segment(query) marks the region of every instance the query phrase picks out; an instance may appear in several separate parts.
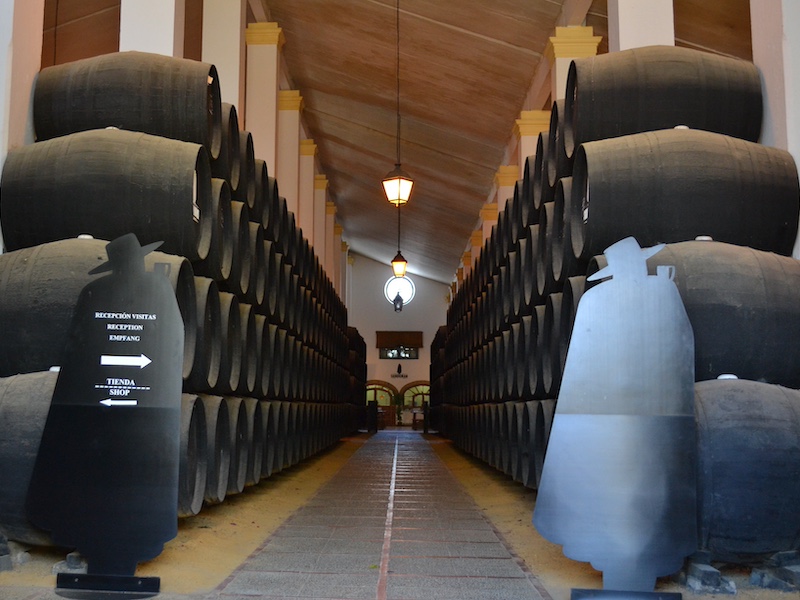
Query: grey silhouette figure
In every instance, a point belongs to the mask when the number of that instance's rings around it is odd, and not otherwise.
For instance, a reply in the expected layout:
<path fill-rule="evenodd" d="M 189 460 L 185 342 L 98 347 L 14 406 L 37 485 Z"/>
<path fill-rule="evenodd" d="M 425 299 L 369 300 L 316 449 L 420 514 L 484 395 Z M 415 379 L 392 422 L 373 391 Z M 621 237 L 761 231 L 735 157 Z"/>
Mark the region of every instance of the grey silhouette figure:
<path fill-rule="evenodd" d="M 545 538 L 562 546 L 566 557 L 590 563 L 603 572 L 604 590 L 653 592 L 656 578 L 679 571 L 684 557 L 696 550 L 694 378 L 694 336 L 673 278 L 674 269 L 661 266 L 655 276 L 648 275 L 646 260 L 664 246 L 641 249 L 634 238 L 625 238 L 604 251 L 609 265 L 589 278 L 596 281 L 611 278 L 588 290 L 582 297 L 577 312 L 533 518 L 534 525 Z"/>

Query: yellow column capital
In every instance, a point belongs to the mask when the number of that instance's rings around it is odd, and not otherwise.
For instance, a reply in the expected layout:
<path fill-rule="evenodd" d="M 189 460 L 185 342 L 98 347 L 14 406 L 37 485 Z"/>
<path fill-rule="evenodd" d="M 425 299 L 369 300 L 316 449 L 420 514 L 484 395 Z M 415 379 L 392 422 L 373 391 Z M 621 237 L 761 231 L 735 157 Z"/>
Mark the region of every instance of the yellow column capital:
<path fill-rule="evenodd" d="M 246 27 L 245 36 L 247 45 L 276 45 L 280 48 L 285 42 L 285 38 L 281 29 L 276 22 L 259 22 L 250 24 Z"/>
<path fill-rule="evenodd" d="M 513 187 L 519 178 L 519 167 L 516 165 L 504 165 L 499 167 L 494 179 L 497 186 L 500 187 Z"/>
<path fill-rule="evenodd" d="M 341 245 L 341 249 L 342 253 L 347 253 L 349 250 L 349 246 L 347 242 L 343 241 L 342 241 Z"/>
<path fill-rule="evenodd" d="M 319 174 L 315 175 L 314 182 L 314 188 L 321 190 L 327 190 L 329 182 L 325 174 Z"/>
<path fill-rule="evenodd" d="M 343 228 L 340 224 L 336 223 L 334 223 L 334 235 L 339 236 L 341 236 L 343 232 Z"/>
<path fill-rule="evenodd" d="M 472 246 L 475 247 L 479 247 L 479 248 L 483 246 L 483 234 L 481 230 L 476 230 L 472 232 L 470 240 Z"/>
<path fill-rule="evenodd" d="M 492 203 L 488 203 L 484 204 L 480 211 L 480 215 L 481 219 L 485 222 L 490 221 L 497 221 L 498 217 L 498 206 L 496 202 Z"/>
<path fill-rule="evenodd" d="M 336 205 L 333 201 L 330 201 L 326 202 L 326 214 L 329 215 L 335 215 L 337 211 Z"/>
<path fill-rule="evenodd" d="M 315 144 L 313 139 L 304 139 L 300 141 L 300 156 L 315 156 L 317 152 L 317 145 Z"/>
<path fill-rule="evenodd" d="M 301 111 L 303 104 L 303 100 L 299 90 L 280 90 L 278 93 L 278 110 L 290 110 Z"/>
<path fill-rule="evenodd" d="M 539 133 L 549 131 L 549 125 L 551 118 L 551 110 L 529 110 L 520 112 L 520 118 L 515 121 L 514 133 L 517 137 L 528 136 L 538 136 Z"/>
<path fill-rule="evenodd" d="M 471 251 L 465 251 L 462 256 L 462 264 L 467 266 L 471 265 L 472 260 L 472 256 Z"/>
<path fill-rule="evenodd" d="M 572 26 L 568 27 L 556 27 L 555 36 L 550 37 L 544 55 L 552 65 L 557 58 L 578 58 L 595 56 L 602 36 L 593 36 L 593 27 L 579 26 Z"/>

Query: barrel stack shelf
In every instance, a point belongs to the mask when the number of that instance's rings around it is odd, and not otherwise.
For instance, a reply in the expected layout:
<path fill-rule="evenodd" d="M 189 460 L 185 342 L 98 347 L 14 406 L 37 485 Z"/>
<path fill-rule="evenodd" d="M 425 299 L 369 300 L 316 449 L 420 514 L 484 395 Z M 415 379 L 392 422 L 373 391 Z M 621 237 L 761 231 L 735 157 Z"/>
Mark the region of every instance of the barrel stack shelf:
<path fill-rule="evenodd" d="M 0 471 L 14 474 L 0 486 L 0 531 L 13 541 L 50 545 L 50 536 L 27 521 L 25 499 L 57 374 L 48 370 L 59 364 L 79 292 L 94 278 L 88 271 L 106 261 L 106 242 L 132 231 L 142 244 L 163 241 L 161 249 L 146 256 L 147 268 L 165 262 L 184 324 L 182 420 L 178 513 L 185 518 L 317 453 L 356 429 L 363 416 L 366 382 L 366 361 L 360 333 L 347 325 L 347 310 L 262 160 L 254 159 L 252 134 L 240 130 L 235 107 L 221 102 L 216 67 L 207 63 L 136 52 L 121 52 L 42 69 L 34 88 L 34 120 L 37 142 L 9 152 L 0 183 L 3 236 L 8 252 L 0 256 L 0 326 L 3 332 L 0 356 Z"/>
<path fill-rule="evenodd" d="M 675 265 L 675 280 L 695 334 L 699 550 L 706 559 L 754 566 L 754 578 L 764 578 L 774 554 L 800 551 L 800 517 L 794 508 L 800 500 L 800 353 L 794 341 L 800 333 L 800 263 L 790 256 L 797 232 L 800 190 L 796 165 L 790 153 L 758 144 L 762 117 L 760 76 L 754 64 L 681 47 L 647 47 L 572 61 L 567 82 L 566 99 L 553 103 L 549 131 L 539 135 L 536 154 L 526 159 L 523 176 L 447 310 L 447 323 L 439 329 L 431 345 L 431 411 L 436 427 L 459 447 L 533 490 L 539 483 L 576 310 L 588 276 L 604 266 L 603 250 L 618 240 L 633 235 L 643 248 L 666 242 L 666 248 L 647 261 L 653 275 L 658 265 Z M 723 374 L 735 374 L 739 380 L 717 380 Z"/>

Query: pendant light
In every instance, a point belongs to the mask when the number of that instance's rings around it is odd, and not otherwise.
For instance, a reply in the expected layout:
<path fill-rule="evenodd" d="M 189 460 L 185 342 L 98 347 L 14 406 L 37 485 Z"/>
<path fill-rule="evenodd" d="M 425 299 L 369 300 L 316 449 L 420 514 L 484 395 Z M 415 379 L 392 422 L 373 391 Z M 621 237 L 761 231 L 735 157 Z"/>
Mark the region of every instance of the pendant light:
<path fill-rule="evenodd" d="M 397 205 L 398 215 L 398 233 L 397 237 L 398 243 L 398 250 L 396 255 L 391 262 L 393 272 L 395 277 L 404 277 L 406 272 L 407 262 L 400 252 L 400 204 Z"/>
<path fill-rule="evenodd" d="M 400 107 L 400 34 L 399 27 L 400 19 L 399 0 L 397 0 L 396 9 L 396 161 L 394 169 L 388 173 L 382 182 L 385 194 L 389 202 L 399 207 L 407 202 L 410 196 L 414 182 L 408 174 L 404 172 L 401 166 L 401 151 L 400 130 L 401 126 Z"/>

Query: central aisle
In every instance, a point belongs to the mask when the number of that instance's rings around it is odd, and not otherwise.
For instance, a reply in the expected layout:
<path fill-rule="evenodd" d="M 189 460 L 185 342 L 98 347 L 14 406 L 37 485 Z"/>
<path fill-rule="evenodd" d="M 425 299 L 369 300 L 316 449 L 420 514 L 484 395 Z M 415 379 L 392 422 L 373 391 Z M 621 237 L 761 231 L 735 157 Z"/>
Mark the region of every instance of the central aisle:
<path fill-rule="evenodd" d="M 504 545 L 482 513 L 422 437 L 417 432 L 383 431 L 370 438 L 308 504 L 297 510 L 210 598 L 291 598 L 314 599 L 323 598 L 406 599 L 519 599 L 550 600 L 550 596 Z"/>

